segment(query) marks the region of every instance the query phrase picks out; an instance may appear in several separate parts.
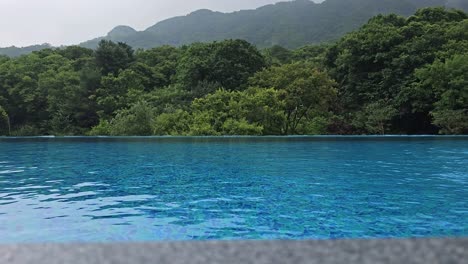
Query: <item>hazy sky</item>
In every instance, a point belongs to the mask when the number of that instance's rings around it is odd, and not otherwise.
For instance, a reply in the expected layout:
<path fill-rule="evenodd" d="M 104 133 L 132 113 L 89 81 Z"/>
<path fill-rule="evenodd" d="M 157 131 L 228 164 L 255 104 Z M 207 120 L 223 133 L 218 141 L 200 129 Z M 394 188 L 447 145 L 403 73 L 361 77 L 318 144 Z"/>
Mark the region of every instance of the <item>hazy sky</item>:
<path fill-rule="evenodd" d="M 54 45 L 76 44 L 106 34 L 114 27 L 118 25 L 128 25 L 138 30 L 143 30 L 161 20 L 175 16 L 187 14 L 198 9 L 204 8 L 219 11 L 227 12 L 245 9 L 250 9 L 268 4 L 288 0 L 0 0 L 0 47 L 15 45 L 20 46 L 35 44 L 50 43 Z"/>

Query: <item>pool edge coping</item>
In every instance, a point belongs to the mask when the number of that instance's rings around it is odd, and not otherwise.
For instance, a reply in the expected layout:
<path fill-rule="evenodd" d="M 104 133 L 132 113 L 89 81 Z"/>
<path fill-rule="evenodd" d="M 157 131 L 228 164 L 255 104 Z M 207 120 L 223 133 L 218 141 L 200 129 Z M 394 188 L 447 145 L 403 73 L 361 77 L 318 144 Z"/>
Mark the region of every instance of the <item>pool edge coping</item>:
<path fill-rule="evenodd" d="M 125 263 L 145 264 L 150 263 L 169 263 L 173 264 L 186 263 L 206 264 L 215 263 L 232 264 L 243 263 L 273 264 L 288 263 L 306 263 L 310 264 L 321 263 L 437 263 L 462 263 L 468 259 L 468 237 L 459 238 L 429 238 L 407 239 L 372 239 L 346 240 L 262 241 L 202 241 L 111 243 L 25 244 L 0 245 L 0 264 L 13 264 L 34 263 L 41 264 L 68 263 L 72 264 Z"/>

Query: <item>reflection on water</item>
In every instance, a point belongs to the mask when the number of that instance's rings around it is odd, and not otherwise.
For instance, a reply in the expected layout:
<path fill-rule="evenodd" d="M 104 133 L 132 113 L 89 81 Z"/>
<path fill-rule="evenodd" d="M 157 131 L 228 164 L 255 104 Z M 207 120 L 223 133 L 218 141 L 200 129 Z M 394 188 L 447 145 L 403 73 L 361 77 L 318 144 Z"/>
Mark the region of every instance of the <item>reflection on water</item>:
<path fill-rule="evenodd" d="M 203 139 L 197 138 L 175 139 L 0 139 L 0 242 L 126 241 L 208 239 L 278 239 L 461 236 L 468 236 L 468 138 L 443 139 L 439 138 L 342 138 L 338 139 L 282 138 L 221 138 Z"/>

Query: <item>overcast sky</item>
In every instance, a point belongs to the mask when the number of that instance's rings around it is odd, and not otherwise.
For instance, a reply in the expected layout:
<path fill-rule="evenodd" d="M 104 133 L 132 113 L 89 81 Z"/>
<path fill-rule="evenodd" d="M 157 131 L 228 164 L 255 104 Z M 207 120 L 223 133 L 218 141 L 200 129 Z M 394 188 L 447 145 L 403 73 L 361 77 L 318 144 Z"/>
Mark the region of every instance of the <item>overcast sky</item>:
<path fill-rule="evenodd" d="M 35 44 L 50 43 L 54 45 L 63 45 L 76 44 L 106 34 L 117 25 L 128 25 L 138 30 L 143 30 L 161 20 L 175 16 L 187 14 L 198 9 L 209 9 L 218 11 L 229 12 L 244 9 L 250 9 L 268 4 L 288 0 L 0 0 L 0 47 L 15 45 L 22 46 Z"/>

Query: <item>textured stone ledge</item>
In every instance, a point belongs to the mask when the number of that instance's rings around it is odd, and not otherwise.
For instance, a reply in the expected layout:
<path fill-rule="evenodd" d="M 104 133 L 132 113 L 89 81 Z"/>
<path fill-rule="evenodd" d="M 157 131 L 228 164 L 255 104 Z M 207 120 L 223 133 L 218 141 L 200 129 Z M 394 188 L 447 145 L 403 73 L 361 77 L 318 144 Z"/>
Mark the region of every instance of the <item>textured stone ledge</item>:
<path fill-rule="evenodd" d="M 25 245 L 0 245 L 0 264 L 21 264 L 25 263 L 44 264 L 66 263 L 71 264 L 111 264 L 130 263 L 134 264 L 159 263 L 169 263 L 173 264 L 186 263 L 202 264 L 219 263 L 225 264 L 232 263 L 246 264 L 251 263 L 265 264 L 302 263 L 314 264 L 343 263 L 458 263 L 468 263 L 468 237 L 459 239 L 424 239 L 402 240 L 349 240 L 327 241 L 268 241 L 196 242 L 143 243 L 97 244 L 47 244 Z"/>

